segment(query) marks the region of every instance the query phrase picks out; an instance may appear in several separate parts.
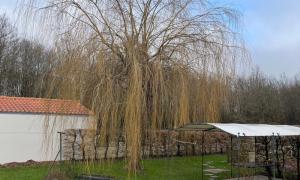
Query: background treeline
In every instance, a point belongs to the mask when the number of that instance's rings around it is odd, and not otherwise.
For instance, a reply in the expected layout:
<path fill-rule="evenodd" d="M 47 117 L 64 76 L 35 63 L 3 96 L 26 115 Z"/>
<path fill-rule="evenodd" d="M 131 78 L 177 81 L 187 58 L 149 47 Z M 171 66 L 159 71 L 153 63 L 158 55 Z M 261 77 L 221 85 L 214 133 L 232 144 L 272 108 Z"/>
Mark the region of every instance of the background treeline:
<path fill-rule="evenodd" d="M 0 18 L 0 95 L 13 96 L 38 97 L 42 96 L 45 92 L 45 88 L 47 77 L 51 69 L 51 62 L 53 58 L 53 53 L 40 44 L 35 42 L 24 39 L 17 36 L 17 31 L 9 22 L 5 15 L 1 15 Z"/>
<path fill-rule="evenodd" d="M 278 79 L 267 76 L 257 70 L 250 75 L 245 77 L 239 77 L 234 80 L 228 95 L 223 104 L 221 122 L 260 123 L 276 123 L 299 124 L 300 116 L 300 79 L 296 77 L 292 80 L 284 77 Z M 50 50 L 39 43 L 18 37 L 16 30 L 9 22 L 5 15 L 0 15 L 0 95 L 30 97 L 41 97 L 45 96 L 53 74 L 55 58 L 56 57 L 54 51 Z"/>
<path fill-rule="evenodd" d="M 272 123 L 277 124 L 281 123 L 292 124 L 299 124 L 300 120 L 300 79 L 296 77 L 293 79 L 289 79 L 283 76 L 278 79 L 266 76 L 261 71 L 255 70 L 250 76 L 244 77 L 239 77 L 233 82 L 229 97 L 224 104 L 222 115 L 222 122 L 229 122 L 252 123 Z"/>

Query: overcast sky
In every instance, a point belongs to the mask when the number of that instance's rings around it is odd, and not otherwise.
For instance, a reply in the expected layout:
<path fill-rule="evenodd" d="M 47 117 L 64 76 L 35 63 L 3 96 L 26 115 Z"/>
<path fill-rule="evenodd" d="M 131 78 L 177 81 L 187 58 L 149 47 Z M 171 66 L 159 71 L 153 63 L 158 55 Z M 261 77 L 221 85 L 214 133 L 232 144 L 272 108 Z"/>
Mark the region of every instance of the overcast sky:
<path fill-rule="evenodd" d="M 290 77 L 300 74 L 300 0 L 223 0 L 215 0 L 216 2 L 236 8 L 242 13 L 243 35 L 246 42 L 246 45 L 252 57 L 252 62 L 254 66 L 258 66 L 265 74 L 279 77 L 280 75 L 285 74 Z M 17 0 L 0 0 L 0 12 L 6 12 L 8 16 L 15 16 L 14 7 Z"/>

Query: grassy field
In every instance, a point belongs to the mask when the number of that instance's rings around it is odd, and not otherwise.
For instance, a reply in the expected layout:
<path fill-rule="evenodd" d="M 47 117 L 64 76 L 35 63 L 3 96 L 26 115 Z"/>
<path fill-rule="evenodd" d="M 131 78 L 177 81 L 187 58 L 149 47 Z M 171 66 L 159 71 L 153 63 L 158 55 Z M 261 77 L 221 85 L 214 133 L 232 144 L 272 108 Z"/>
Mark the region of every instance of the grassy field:
<path fill-rule="evenodd" d="M 110 176 L 115 177 L 115 179 L 134 179 L 138 180 L 157 179 L 168 179 L 183 180 L 185 179 L 190 180 L 197 179 L 201 179 L 202 175 L 201 172 L 201 157 L 197 156 L 191 157 L 175 157 L 160 159 L 149 159 L 143 160 L 143 170 L 134 176 L 128 176 L 125 166 L 125 162 L 123 161 L 105 162 L 86 165 L 86 163 L 76 163 L 72 165 L 69 164 L 61 166 L 55 166 L 54 171 L 59 169 L 59 168 L 68 173 L 74 175 L 74 173 L 81 174 L 88 174 Z M 18 167 L 12 168 L 0 168 L 0 180 L 40 180 L 44 178 L 47 174 L 49 167 L 48 165 L 41 165 L 39 166 Z M 214 174 L 218 179 L 222 179 L 230 177 L 230 166 L 227 162 L 226 156 L 222 155 L 209 155 L 205 157 L 205 169 L 211 169 L 216 168 L 229 170 L 221 173 Z M 205 172 L 204 179 L 210 179 L 211 173 Z"/>

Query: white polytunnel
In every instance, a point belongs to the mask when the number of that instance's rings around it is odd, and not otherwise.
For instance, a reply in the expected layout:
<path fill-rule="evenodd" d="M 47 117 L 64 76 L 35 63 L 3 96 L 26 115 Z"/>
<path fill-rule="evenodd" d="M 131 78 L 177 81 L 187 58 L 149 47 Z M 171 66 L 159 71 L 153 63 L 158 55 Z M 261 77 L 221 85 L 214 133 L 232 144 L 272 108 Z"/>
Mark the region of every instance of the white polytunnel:
<path fill-rule="evenodd" d="M 225 132 L 235 136 L 249 136 L 247 137 L 262 136 L 300 136 L 300 128 L 295 126 L 287 125 L 279 125 L 259 124 L 247 124 L 227 123 L 207 123 Z"/>

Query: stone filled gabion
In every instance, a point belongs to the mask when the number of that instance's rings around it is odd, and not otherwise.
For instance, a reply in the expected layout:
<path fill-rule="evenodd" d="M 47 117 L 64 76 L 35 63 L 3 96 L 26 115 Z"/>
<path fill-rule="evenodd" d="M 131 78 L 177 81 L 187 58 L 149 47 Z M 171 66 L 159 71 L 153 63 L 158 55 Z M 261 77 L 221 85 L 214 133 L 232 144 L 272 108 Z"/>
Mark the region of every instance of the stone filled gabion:
<path fill-rule="evenodd" d="M 94 160 L 112 158 L 121 158 L 125 157 L 126 149 L 124 138 L 120 138 L 115 142 L 107 144 L 100 144 L 96 145 L 96 134 L 94 130 L 78 129 L 70 129 L 65 131 L 63 142 L 63 155 L 65 160 Z M 143 143 L 142 154 L 143 157 L 150 157 L 173 156 L 177 155 L 181 156 L 192 155 L 202 155 L 202 131 L 178 131 L 160 130 L 155 133 L 156 135 L 146 139 Z M 225 153 L 228 149 L 228 135 L 220 132 L 206 132 L 204 136 L 204 143 L 203 152 L 204 154 L 221 153 Z"/>
<path fill-rule="evenodd" d="M 269 165 L 274 163 L 274 161 L 281 166 L 283 166 L 289 162 L 292 162 L 296 160 L 296 139 L 292 137 L 242 137 L 238 138 L 234 137 L 232 140 L 232 152 L 227 153 L 232 156 L 232 161 L 234 165 L 238 163 L 242 165 L 246 165 L 252 163 L 258 165 Z"/>

